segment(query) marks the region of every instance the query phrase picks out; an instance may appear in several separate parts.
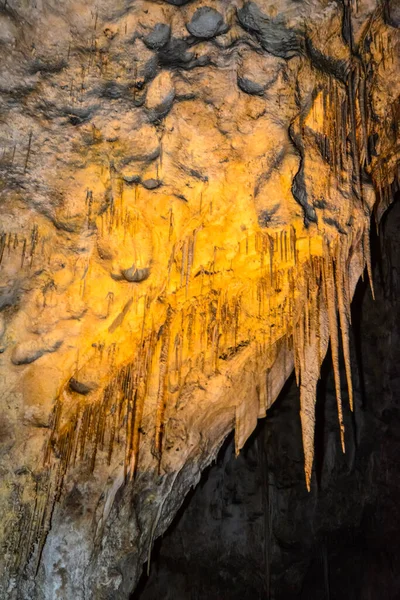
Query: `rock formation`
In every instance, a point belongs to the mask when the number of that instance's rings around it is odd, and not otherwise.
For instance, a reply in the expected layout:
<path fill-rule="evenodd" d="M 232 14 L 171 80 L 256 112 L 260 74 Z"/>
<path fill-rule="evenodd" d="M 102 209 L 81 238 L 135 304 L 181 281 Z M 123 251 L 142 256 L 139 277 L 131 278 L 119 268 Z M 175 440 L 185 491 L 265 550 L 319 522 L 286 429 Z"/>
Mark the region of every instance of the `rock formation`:
<path fill-rule="evenodd" d="M 0 597 L 13 599 L 127 599 L 155 540 L 168 526 L 185 497 L 233 427 L 238 453 L 294 368 L 300 391 L 306 486 L 312 486 L 316 384 L 329 341 L 332 351 L 342 449 L 347 444 L 342 412 L 353 408 L 349 346 L 350 302 L 357 282 L 366 267 L 370 278 L 369 237 L 371 214 L 379 221 L 398 185 L 399 129 L 399 10 L 395 0 L 382 4 L 373 0 L 252 2 L 187 0 L 64 0 L 5 0 L 0 8 L 1 102 L 0 348 L 1 430 L 0 538 L 2 542 Z M 337 352 L 343 344 L 350 406 L 342 406 Z"/>
<path fill-rule="evenodd" d="M 239 455 L 235 457 L 233 434 L 229 436 L 218 455 L 217 461 L 203 472 L 199 485 L 189 493 L 168 531 L 156 541 L 152 554 L 149 578 L 145 570 L 130 600 L 256 600 L 357 600 L 398 597 L 400 586 L 400 504 L 400 473 L 398 467 L 400 444 L 400 342 L 400 238 L 400 202 L 396 201 L 381 221 L 378 236 L 371 230 L 371 250 L 376 301 L 372 297 L 367 280 L 359 281 L 352 304 L 351 359 L 354 387 L 354 411 L 343 411 L 346 430 L 346 454 L 341 450 L 332 359 L 328 350 L 317 389 L 315 447 L 315 473 L 310 493 L 305 489 L 299 409 L 299 392 L 293 374 Z M 345 365 L 341 351 L 340 374 L 345 382 Z M 348 393 L 344 384 L 342 390 L 344 406 L 348 403 Z"/>

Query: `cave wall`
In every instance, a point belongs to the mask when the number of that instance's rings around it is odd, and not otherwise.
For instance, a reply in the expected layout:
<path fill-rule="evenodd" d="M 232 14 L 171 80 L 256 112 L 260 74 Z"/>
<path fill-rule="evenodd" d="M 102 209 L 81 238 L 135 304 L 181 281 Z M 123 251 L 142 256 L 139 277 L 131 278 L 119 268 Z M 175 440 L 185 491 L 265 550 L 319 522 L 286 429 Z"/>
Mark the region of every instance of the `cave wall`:
<path fill-rule="evenodd" d="M 325 360 L 318 391 L 316 437 L 316 457 L 311 494 L 305 493 L 303 481 L 301 431 L 299 419 L 299 392 L 293 376 L 247 443 L 243 452 L 236 459 L 233 438 L 228 439 L 213 466 L 209 467 L 170 528 L 157 544 L 152 557 L 149 578 L 145 573 L 131 600 L 188 600 L 217 599 L 224 600 L 268 598 L 276 600 L 363 600 L 384 597 L 395 600 L 400 594 L 400 512 L 398 502 L 400 487 L 398 461 L 400 438 L 400 305 L 399 296 L 400 244 L 398 234 L 400 223 L 400 203 L 396 202 L 386 217 L 378 238 L 374 234 L 372 244 L 376 300 L 372 298 L 366 282 L 359 282 L 352 308 L 353 324 L 353 371 L 355 375 L 355 412 L 347 418 L 347 454 L 341 452 L 336 412 L 334 377 L 329 354 Z M 343 354 L 340 368 L 344 376 Z"/>
<path fill-rule="evenodd" d="M 399 111 L 399 23 L 397 2 L 294 2 L 202 0 L 87 0 L 5 0 L 0 7 L 0 338 L 0 544 L 0 597 L 15 600 L 70 599 L 125 600 L 135 586 L 154 540 L 163 533 L 205 467 L 213 460 L 227 435 L 235 429 L 235 453 L 240 451 L 294 369 L 300 388 L 304 483 L 311 490 L 317 381 L 327 348 L 331 342 L 341 446 L 345 450 L 347 407 L 342 401 L 338 355 L 339 337 L 343 346 L 351 410 L 352 384 L 349 344 L 350 300 L 363 270 L 371 273 L 368 239 L 372 212 L 379 221 L 398 187 Z"/>

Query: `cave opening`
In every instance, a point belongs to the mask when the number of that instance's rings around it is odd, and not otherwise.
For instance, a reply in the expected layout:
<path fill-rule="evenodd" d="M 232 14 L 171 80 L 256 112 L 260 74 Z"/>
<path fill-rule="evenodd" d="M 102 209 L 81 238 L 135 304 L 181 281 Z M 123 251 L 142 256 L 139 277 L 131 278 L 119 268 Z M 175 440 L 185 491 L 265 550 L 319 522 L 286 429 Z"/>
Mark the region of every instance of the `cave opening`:
<path fill-rule="evenodd" d="M 336 408 L 334 378 L 330 351 L 325 359 L 318 387 L 316 410 L 315 455 L 311 492 L 307 492 L 304 481 L 302 440 L 299 416 L 299 392 L 293 375 L 289 378 L 277 400 L 268 411 L 236 459 L 232 433 L 226 440 L 215 463 L 203 473 L 199 484 L 186 498 L 178 514 L 164 536 L 156 541 L 152 555 L 149 575 L 144 571 L 131 600 L 335 600 L 372 600 L 383 597 L 395 600 L 400 597 L 400 479 L 398 457 L 400 453 L 400 292 L 400 201 L 397 193 L 396 201 L 382 219 L 378 236 L 374 223 L 370 230 L 375 297 L 373 301 L 367 277 L 358 282 L 352 305 L 351 355 L 354 378 L 354 413 L 349 410 L 342 352 L 340 362 L 346 433 L 346 454 L 341 450 Z"/>

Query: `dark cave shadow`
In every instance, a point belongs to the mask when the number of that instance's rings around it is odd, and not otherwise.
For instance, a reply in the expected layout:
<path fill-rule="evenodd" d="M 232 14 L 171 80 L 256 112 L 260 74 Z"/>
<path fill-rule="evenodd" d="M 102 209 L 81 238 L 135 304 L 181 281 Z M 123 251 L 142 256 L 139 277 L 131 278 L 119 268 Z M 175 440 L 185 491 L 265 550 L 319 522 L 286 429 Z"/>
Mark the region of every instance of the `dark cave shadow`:
<path fill-rule="evenodd" d="M 364 298 L 369 288 L 369 283 L 364 276 L 357 284 L 351 305 L 352 333 L 354 352 L 354 356 L 357 367 L 357 371 L 361 404 L 362 409 L 366 409 L 367 405 L 367 397 L 364 373 L 364 363 L 362 345 L 362 315 L 360 309 L 364 300 Z"/>
<path fill-rule="evenodd" d="M 362 343 L 362 327 L 363 327 L 361 306 L 367 293 L 371 293 L 370 283 L 364 269 L 363 277 L 358 281 L 351 305 L 352 333 L 352 337 L 359 384 L 359 389 L 361 401 L 361 410 L 367 409 L 368 397 L 365 381 L 365 373 Z M 385 238 L 385 230 L 388 224 L 390 215 L 398 204 L 400 200 L 400 192 L 395 192 L 392 203 L 385 212 L 378 227 L 376 225 L 374 216 L 371 217 L 370 232 L 370 240 L 372 271 L 378 275 L 378 280 L 373 282 L 377 292 L 377 301 L 379 297 L 379 289 L 384 296 L 387 296 L 389 282 L 385 280 L 383 250 L 381 240 Z"/>
<path fill-rule="evenodd" d="M 325 449 L 325 430 L 326 416 L 325 412 L 326 404 L 328 378 L 331 371 L 331 362 L 330 347 L 322 364 L 320 378 L 317 388 L 317 397 L 315 411 L 315 422 L 314 445 L 314 464 L 313 468 L 315 473 L 318 489 L 321 488 L 324 459 Z"/>
<path fill-rule="evenodd" d="M 187 493 L 180 508 L 177 512 L 172 522 L 163 535 L 159 537 L 155 540 L 151 554 L 151 559 L 150 574 L 147 573 L 148 564 L 147 560 L 143 565 L 143 569 L 138 583 L 134 590 L 130 596 L 130 600 L 140 600 L 141 596 L 145 589 L 152 572 L 152 568 L 157 565 L 160 558 L 161 548 L 165 535 L 173 535 L 192 500 L 195 493 L 206 485 L 212 469 L 216 466 L 221 466 L 229 447 L 232 443 L 234 439 L 234 430 L 225 439 L 218 453 L 216 460 L 206 467 L 202 473 L 199 483 Z M 267 416 L 258 420 L 257 426 L 249 437 L 241 451 L 241 455 L 246 457 L 254 443 L 254 440 L 265 434 L 271 420 L 281 412 L 283 403 L 287 402 L 287 397 L 295 382 L 295 376 L 293 371 L 289 376 L 277 398 L 271 407 L 267 410 Z"/>
<path fill-rule="evenodd" d="M 151 552 L 150 569 L 148 574 L 148 560 L 143 565 L 143 569 L 138 583 L 134 590 L 131 594 L 129 600 L 140 600 L 141 595 L 145 589 L 151 573 L 151 569 L 158 563 L 160 556 L 160 552 L 165 534 L 173 534 L 191 502 L 194 495 L 198 488 L 203 488 L 207 481 L 211 471 L 216 465 L 221 466 L 225 454 L 234 437 L 234 430 L 225 439 L 220 448 L 216 459 L 202 471 L 199 483 L 194 487 L 192 487 L 186 495 L 182 503 L 170 525 L 165 532 L 154 541 L 153 547 Z M 256 436 L 257 427 L 250 437 Z"/>
<path fill-rule="evenodd" d="M 267 412 L 267 416 L 259 421 L 259 424 L 264 422 L 268 419 L 274 416 L 281 411 L 284 401 L 295 382 L 295 375 L 293 370 L 287 379 L 280 392 L 278 396 L 271 406 Z M 249 439 L 251 439 L 251 435 Z M 300 410 L 300 403 L 299 408 Z"/>

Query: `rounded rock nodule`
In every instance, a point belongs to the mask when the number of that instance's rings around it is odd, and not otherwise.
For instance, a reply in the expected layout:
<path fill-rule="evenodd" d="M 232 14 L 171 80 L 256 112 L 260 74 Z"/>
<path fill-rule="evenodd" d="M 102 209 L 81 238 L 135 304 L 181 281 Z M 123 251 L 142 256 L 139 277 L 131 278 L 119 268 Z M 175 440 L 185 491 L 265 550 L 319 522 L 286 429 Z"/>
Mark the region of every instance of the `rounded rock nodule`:
<path fill-rule="evenodd" d="M 225 31 L 223 16 L 216 10 L 210 7 L 205 6 L 196 10 L 190 22 L 186 26 L 190 34 L 197 38 L 206 39 L 212 38 Z"/>
<path fill-rule="evenodd" d="M 162 23 L 157 23 L 151 32 L 145 37 L 142 39 L 147 47 L 153 50 L 157 50 L 165 46 L 168 42 L 170 38 L 171 33 L 171 29 L 169 25 Z"/>

